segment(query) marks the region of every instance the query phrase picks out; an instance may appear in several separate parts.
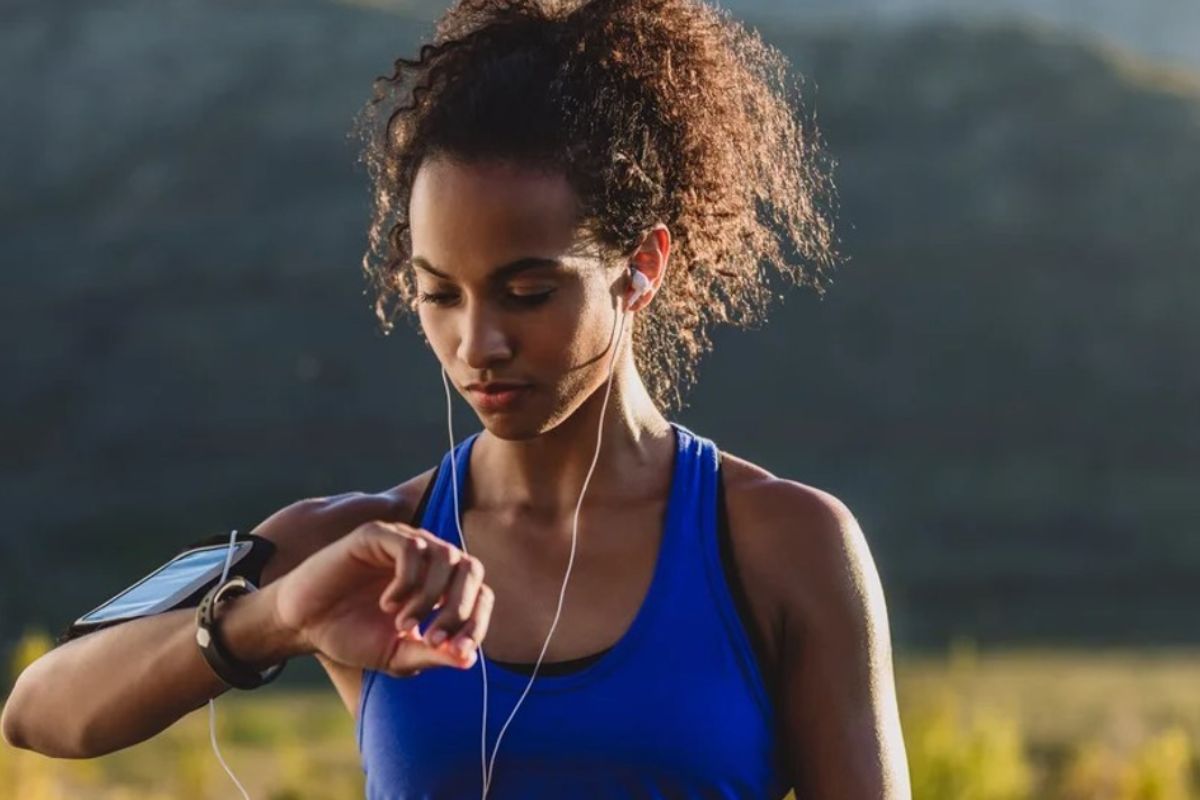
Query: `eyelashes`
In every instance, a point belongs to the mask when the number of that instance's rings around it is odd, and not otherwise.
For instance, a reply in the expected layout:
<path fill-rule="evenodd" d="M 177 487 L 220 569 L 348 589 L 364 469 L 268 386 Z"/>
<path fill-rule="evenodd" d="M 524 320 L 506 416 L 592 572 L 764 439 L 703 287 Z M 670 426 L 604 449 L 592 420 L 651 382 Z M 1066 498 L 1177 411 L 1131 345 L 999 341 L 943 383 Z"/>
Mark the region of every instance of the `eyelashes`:
<path fill-rule="evenodd" d="M 453 296 L 442 293 L 429 293 L 422 291 L 418 291 L 417 296 L 419 302 L 424 303 L 428 303 L 436 305 L 445 305 L 449 303 Z"/>
<path fill-rule="evenodd" d="M 510 293 L 505 295 L 505 301 L 523 308 L 530 308 L 538 306 L 546 302 L 557 290 L 551 290 L 535 294 L 514 294 Z M 452 293 L 433 293 L 418 291 L 417 296 L 419 302 L 440 306 L 448 306 L 453 304 L 456 299 L 456 295 Z"/>

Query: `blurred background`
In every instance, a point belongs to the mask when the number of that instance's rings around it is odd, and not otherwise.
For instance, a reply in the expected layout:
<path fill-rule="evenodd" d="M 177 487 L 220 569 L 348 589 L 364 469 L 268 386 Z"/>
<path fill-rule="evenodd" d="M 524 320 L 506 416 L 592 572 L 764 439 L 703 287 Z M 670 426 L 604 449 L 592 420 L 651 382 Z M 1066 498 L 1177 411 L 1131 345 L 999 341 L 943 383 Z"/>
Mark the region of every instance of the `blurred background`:
<path fill-rule="evenodd" d="M 917 798 L 1167 800 L 1200 797 L 1200 149 L 1200 4 L 1193 0 L 729 0 L 725 5 L 791 58 L 836 166 L 842 251 L 849 257 L 825 297 L 792 289 L 757 331 L 721 331 L 679 421 L 774 472 L 835 493 L 854 511 L 868 537 L 887 595 L 914 793 Z M 367 179 L 348 131 L 375 78 L 428 37 L 445 1 L 9 0 L 0 7 L 0 332 L 0 472 L 0 649 L 9 659 L 5 685 L 72 620 L 203 535 L 251 526 L 299 497 L 389 487 L 434 464 L 447 447 L 438 365 L 404 323 L 388 338 L 379 333 L 359 270 L 368 213 Z M 259 694 L 219 700 L 219 732 L 228 761 L 260 798 L 361 797 L 352 721 L 311 659 Z M 0 798 L 216 798 L 234 793 L 209 747 L 203 710 L 142 745 L 92 762 L 55 761 L 0 745 Z M 460 404 L 456 433 L 479 429 Z"/>

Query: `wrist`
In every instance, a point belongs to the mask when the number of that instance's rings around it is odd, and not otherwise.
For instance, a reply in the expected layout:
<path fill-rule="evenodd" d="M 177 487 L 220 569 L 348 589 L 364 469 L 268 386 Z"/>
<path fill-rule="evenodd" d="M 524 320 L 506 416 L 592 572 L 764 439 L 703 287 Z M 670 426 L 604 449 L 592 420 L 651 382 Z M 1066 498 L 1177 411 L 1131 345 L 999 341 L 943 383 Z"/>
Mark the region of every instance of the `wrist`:
<path fill-rule="evenodd" d="M 314 654 L 316 649 L 309 640 L 305 631 L 301 628 L 287 624 L 280 612 L 279 599 L 281 581 L 277 580 L 264 588 L 260 593 L 264 595 L 263 601 L 269 604 L 271 616 L 269 627 L 280 640 L 287 657 Z"/>
<path fill-rule="evenodd" d="M 220 623 L 223 643 L 233 657 L 259 671 L 296 656 L 312 652 L 301 632 L 288 627 L 281 621 L 277 604 L 278 580 L 259 591 L 229 599 L 227 607 L 220 612 Z"/>
<path fill-rule="evenodd" d="M 280 581 L 275 581 L 262 590 L 263 601 L 270 603 L 271 615 L 270 627 L 283 643 L 283 647 L 289 658 L 293 656 L 306 656 L 318 651 L 309 640 L 307 632 L 302 628 L 285 623 L 283 615 L 279 613 L 279 603 Z"/>

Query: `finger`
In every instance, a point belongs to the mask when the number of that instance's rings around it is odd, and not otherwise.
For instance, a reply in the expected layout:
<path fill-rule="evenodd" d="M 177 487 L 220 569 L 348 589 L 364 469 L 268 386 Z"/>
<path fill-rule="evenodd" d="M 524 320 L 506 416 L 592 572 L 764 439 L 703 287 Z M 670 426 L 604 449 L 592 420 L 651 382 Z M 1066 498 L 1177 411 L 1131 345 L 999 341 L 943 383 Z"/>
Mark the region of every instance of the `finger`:
<path fill-rule="evenodd" d="M 405 533 L 425 539 L 433 543 L 444 543 L 444 541 L 434 533 L 424 528 L 415 528 L 401 523 L 397 523 L 403 527 Z"/>
<path fill-rule="evenodd" d="M 393 525 L 385 522 L 371 521 L 357 527 L 348 535 L 338 541 L 338 546 L 347 548 L 355 559 L 373 566 L 391 566 L 401 558 L 410 541 L 414 539 L 428 540 L 423 537 L 397 530 Z"/>
<path fill-rule="evenodd" d="M 383 611 L 393 614 L 397 613 L 404 599 L 420 584 L 425 568 L 425 562 L 429 549 L 429 543 L 424 538 L 405 535 L 401 537 L 404 541 L 405 556 L 395 561 L 395 576 L 380 595 L 380 605 Z"/>
<path fill-rule="evenodd" d="M 431 646 L 436 647 L 456 634 L 461 627 L 470 617 L 475 607 L 478 590 L 483 581 L 484 567 L 481 561 L 474 556 L 464 555 L 455 566 L 439 612 L 427 628 L 425 634 Z"/>
<path fill-rule="evenodd" d="M 475 607 L 468 619 L 445 647 L 445 648 L 462 663 L 469 667 L 474 663 L 476 652 L 486 638 L 494 605 L 494 591 L 486 584 L 482 584 L 478 590 Z"/>
<path fill-rule="evenodd" d="M 445 592 L 455 565 L 463 556 L 461 551 L 445 542 L 439 542 L 428 547 L 426 551 L 424 575 L 417 581 L 413 592 L 406 597 L 396 615 L 398 621 L 398 630 L 403 631 L 416 624 L 427 616 Z"/>
<path fill-rule="evenodd" d="M 468 667 L 450 653 L 429 647 L 426 643 L 411 637 L 402 637 L 398 636 L 387 664 L 383 665 L 386 672 L 395 676 L 404 677 L 416 674 L 421 670 L 433 666 L 443 666 L 463 668 Z"/>

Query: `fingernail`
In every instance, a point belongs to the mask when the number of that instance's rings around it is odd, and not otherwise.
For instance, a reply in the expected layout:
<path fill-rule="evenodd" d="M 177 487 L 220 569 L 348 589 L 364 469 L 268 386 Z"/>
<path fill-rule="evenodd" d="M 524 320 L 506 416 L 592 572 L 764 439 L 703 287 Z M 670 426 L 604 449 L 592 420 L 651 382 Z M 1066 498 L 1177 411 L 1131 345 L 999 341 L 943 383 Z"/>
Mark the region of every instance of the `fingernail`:
<path fill-rule="evenodd" d="M 461 657 L 466 658 L 470 657 L 474 649 L 474 643 L 470 638 L 464 639 L 460 638 L 455 640 L 453 647 Z"/>
<path fill-rule="evenodd" d="M 436 646 L 442 643 L 447 637 L 446 631 L 439 629 L 433 632 L 429 640 L 432 645 Z"/>
<path fill-rule="evenodd" d="M 413 626 L 419 621 L 415 618 L 409 617 L 401 621 L 397 629 L 399 632 L 404 633 L 408 631 Z"/>

